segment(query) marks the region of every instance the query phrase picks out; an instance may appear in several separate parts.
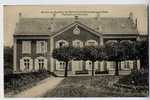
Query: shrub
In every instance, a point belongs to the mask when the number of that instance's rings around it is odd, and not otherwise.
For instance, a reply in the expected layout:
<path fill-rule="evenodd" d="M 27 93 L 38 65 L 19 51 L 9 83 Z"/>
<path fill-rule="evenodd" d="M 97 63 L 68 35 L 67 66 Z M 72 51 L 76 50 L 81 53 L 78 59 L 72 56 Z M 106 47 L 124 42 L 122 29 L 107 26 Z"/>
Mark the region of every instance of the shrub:
<path fill-rule="evenodd" d="M 37 82 L 42 80 L 45 79 L 45 78 L 50 76 L 49 72 L 31 72 L 33 73 L 29 73 L 13 74 L 9 74 L 4 76 L 4 87 L 5 91 L 3 92 L 7 93 L 9 92 L 13 92 L 15 93 L 25 89 L 26 88 L 30 87 L 36 84 Z"/>
<path fill-rule="evenodd" d="M 108 74 L 110 72 L 107 70 L 105 71 L 95 71 L 95 74 Z"/>
<path fill-rule="evenodd" d="M 148 72 L 134 71 L 132 72 L 130 73 L 132 74 L 122 77 L 124 78 L 119 79 L 119 83 L 130 85 L 141 86 L 148 86 L 149 84 L 149 79 L 148 74 L 149 76 Z"/>

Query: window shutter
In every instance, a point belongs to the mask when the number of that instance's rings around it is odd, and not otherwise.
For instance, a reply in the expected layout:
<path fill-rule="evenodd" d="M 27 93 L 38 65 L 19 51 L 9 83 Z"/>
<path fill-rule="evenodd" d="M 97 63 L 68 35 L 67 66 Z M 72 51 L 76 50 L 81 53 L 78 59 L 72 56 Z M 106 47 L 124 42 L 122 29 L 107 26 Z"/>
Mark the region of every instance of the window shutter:
<path fill-rule="evenodd" d="M 40 53 L 40 42 L 38 40 L 36 43 L 36 53 Z"/>
<path fill-rule="evenodd" d="M 47 51 L 47 42 L 45 40 L 44 45 L 44 49 L 45 47 L 44 52 L 45 54 Z"/>

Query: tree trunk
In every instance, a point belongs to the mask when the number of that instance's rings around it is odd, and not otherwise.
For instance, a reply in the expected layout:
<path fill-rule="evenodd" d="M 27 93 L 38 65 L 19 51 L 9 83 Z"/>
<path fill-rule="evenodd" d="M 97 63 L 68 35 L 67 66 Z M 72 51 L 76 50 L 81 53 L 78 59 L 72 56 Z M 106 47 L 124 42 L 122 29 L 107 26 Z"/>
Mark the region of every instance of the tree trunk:
<path fill-rule="evenodd" d="M 68 61 L 66 61 L 65 72 L 64 76 L 67 77 L 68 75 Z"/>
<path fill-rule="evenodd" d="M 137 60 L 133 60 L 133 70 L 138 70 L 137 65 Z"/>
<path fill-rule="evenodd" d="M 146 59 L 140 59 L 140 69 L 143 68 L 144 69 L 148 69 L 148 60 Z"/>
<path fill-rule="evenodd" d="M 92 60 L 92 76 L 94 76 L 94 62 Z"/>
<path fill-rule="evenodd" d="M 116 62 L 115 75 L 118 76 L 119 76 L 119 72 L 118 63 L 120 61 L 116 61 Z"/>

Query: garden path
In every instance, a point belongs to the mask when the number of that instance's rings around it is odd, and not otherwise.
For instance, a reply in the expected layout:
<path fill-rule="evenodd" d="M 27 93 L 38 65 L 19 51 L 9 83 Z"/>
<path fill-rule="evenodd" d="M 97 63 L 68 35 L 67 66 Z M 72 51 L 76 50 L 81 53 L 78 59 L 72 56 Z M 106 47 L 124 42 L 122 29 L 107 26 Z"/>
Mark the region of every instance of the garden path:
<path fill-rule="evenodd" d="M 35 86 L 31 88 L 21 92 L 18 94 L 13 97 L 39 97 L 44 96 L 42 95 L 46 93 L 46 92 L 51 90 L 55 88 L 64 78 L 53 77 L 49 77 L 51 78 L 48 78 L 40 82 Z"/>

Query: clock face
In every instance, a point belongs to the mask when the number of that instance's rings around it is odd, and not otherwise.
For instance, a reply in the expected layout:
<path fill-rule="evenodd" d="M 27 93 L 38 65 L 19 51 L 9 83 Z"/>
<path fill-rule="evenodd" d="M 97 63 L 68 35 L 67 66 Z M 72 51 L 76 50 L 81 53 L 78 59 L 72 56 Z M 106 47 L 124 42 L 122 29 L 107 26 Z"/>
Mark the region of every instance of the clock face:
<path fill-rule="evenodd" d="M 73 34 L 77 35 L 80 34 L 80 28 L 79 30 L 78 25 L 76 25 L 73 31 Z"/>

